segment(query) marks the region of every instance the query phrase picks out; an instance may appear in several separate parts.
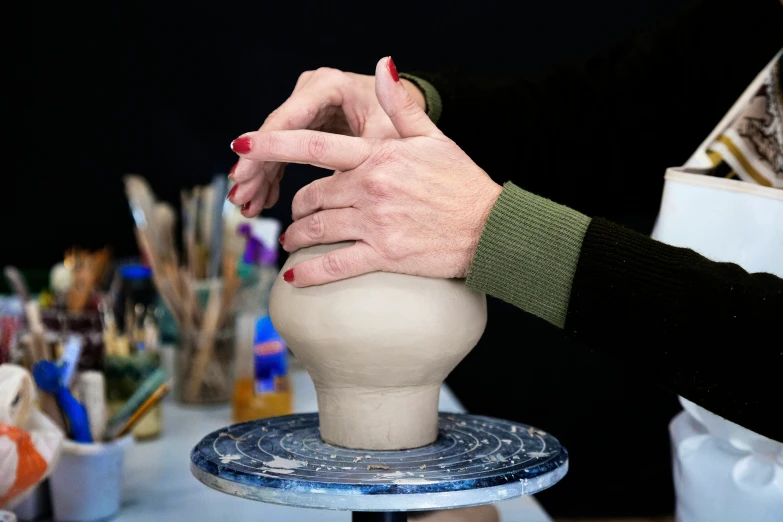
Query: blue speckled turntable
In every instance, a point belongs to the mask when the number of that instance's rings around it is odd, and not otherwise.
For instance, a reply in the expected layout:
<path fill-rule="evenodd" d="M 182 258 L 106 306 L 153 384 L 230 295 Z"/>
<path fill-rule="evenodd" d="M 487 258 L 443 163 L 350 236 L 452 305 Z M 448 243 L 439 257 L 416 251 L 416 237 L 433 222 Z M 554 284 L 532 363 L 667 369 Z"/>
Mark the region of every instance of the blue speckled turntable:
<path fill-rule="evenodd" d="M 197 479 L 214 489 L 244 498 L 291 506 L 361 512 L 403 512 L 453 508 L 491 503 L 523 495 L 533 494 L 552 486 L 566 475 L 568 468 L 568 453 L 553 436 L 529 426 L 481 416 L 439 413 L 439 437 L 435 443 L 421 448 L 398 451 L 376 451 L 354 450 L 329 445 L 320 438 L 317 413 L 308 413 L 264 419 L 238 424 L 213 432 L 200 441 L 191 454 L 191 471 Z"/>

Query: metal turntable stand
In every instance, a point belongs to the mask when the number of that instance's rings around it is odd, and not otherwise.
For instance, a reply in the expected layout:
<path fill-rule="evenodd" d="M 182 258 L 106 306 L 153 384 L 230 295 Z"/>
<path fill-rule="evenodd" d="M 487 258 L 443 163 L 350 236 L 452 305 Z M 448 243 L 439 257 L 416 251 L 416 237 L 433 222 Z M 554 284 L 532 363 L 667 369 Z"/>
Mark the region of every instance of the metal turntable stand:
<path fill-rule="evenodd" d="M 397 451 L 371 451 L 347 449 L 326 444 L 320 437 L 317 413 L 307 413 L 264 419 L 234 425 L 214 432 L 203 438 L 191 452 L 191 471 L 196 478 L 211 488 L 243 498 L 296 507 L 351 511 L 354 522 L 386 521 L 402 522 L 407 520 L 407 513 L 487 504 L 539 492 L 555 484 L 566 475 L 568 468 L 568 453 L 553 436 L 529 426 L 481 416 L 445 413 L 439 414 L 439 437 L 435 443 L 421 448 Z"/>

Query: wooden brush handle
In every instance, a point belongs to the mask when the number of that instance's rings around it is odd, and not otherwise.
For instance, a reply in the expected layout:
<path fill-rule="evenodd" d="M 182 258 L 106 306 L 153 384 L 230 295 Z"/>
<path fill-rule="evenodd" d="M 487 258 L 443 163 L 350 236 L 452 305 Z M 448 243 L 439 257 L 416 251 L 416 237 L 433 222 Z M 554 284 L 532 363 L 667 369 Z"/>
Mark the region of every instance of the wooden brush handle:
<path fill-rule="evenodd" d="M 195 401 L 203 383 L 207 368 L 211 361 L 221 314 L 222 304 L 218 281 L 212 281 L 206 310 L 202 327 L 198 335 L 197 343 L 198 349 L 191 367 L 191 371 L 185 389 L 185 398 L 189 401 Z"/>

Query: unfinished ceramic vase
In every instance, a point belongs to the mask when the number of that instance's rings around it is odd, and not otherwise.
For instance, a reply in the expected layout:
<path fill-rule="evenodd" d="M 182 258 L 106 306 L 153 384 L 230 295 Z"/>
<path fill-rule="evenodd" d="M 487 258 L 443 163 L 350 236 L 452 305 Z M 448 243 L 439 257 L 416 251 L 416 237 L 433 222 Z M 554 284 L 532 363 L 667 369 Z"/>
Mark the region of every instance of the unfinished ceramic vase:
<path fill-rule="evenodd" d="M 440 386 L 445 378 L 476 344 L 484 331 L 487 316 L 485 295 L 467 288 L 462 280 L 437 279 L 379 272 L 313 287 L 297 288 L 283 281 L 282 273 L 294 264 L 352 244 L 348 242 L 301 249 L 290 256 L 273 286 L 270 303 L 270 312 L 274 326 L 313 379 L 317 392 L 321 436 L 327 443 L 350 448 L 380 450 L 397 450 L 423 446 L 436 441 L 438 430 L 438 403 Z"/>

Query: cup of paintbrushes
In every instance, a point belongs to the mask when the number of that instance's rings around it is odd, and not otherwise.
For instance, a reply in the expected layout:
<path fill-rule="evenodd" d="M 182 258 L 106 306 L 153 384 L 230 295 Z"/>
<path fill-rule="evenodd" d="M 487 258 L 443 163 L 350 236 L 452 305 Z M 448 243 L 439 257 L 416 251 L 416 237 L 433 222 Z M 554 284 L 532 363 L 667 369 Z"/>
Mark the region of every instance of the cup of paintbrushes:
<path fill-rule="evenodd" d="M 189 404 L 216 404 L 229 402 L 233 393 L 234 341 L 234 328 L 210 329 L 202 329 L 181 331 L 179 337 L 179 348 L 176 355 L 174 384 L 175 388 L 175 396 L 178 401 Z"/>

